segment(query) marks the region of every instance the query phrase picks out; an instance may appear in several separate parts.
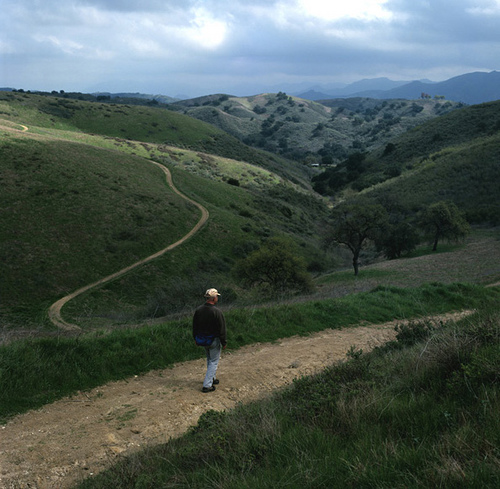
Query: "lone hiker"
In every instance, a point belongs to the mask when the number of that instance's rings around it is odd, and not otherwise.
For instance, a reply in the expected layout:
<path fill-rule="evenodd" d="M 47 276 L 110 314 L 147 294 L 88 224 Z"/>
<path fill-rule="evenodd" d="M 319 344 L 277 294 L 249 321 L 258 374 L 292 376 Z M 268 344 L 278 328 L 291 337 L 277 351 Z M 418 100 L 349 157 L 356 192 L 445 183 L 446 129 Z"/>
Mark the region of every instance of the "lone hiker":
<path fill-rule="evenodd" d="M 205 347 L 207 359 L 207 372 L 203 383 L 202 392 L 211 392 L 215 390 L 215 386 L 219 381 L 216 377 L 216 373 L 222 350 L 226 348 L 226 328 L 224 316 L 222 312 L 216 305 L 220 295 L 215 288 L 209 288 L 205 294 L 206 302 L 197 308 L 194 314 L 193 321 L 193 337 L 197 345 Z"/>

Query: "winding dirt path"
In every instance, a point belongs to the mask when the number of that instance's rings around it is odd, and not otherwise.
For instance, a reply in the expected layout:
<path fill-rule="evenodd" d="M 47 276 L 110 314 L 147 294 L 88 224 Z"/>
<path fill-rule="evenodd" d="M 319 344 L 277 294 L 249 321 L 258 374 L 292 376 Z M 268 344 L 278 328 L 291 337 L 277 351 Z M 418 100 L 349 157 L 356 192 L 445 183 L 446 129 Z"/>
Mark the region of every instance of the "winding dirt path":
<path fill-rule="evenodd" d="M 61 312 L 62 308 L 65 304 L 79 295 L 95 287 L 102 285 L 119 277 L 142 265 L 151 261 L 182 244 L 188 239 L 198 232 L 208 219 L 209 213 L 205 207 L 180 192 L 173 183 L 170 171 L 164 166 L 157 162 L 151 161 L 151 163 L 159 167 L 165 174 L 168 185 L 174 192 L 197 207 L 201 212 L 201 216 L 199 220 L 192 230 L 179 240 L 154 254 L 96 282 L 83 287 L 68 295 L 60 299 L 51 306 L 48 312 L 49 318 L 54 325 L 64 330 L 71 331 L 80 330 L 80 326 L 66 322 L 62 317 Z"/>
<path fill-rule="evenodd" d="M 0 489 L 36 488 L 41 489 L 65 489 L 113 464 L 118 456 L 167 441 L 182 434 L 197 421 L 200 415 L 208 410 L 228 410 L 241 403 L 263 398 L 274 390 L 292 382 L 294 378 L 315 373 L 344 358 L 352 345 L 365 351 L 394 338 L 394 322 L 379 325 L 368 325 L 342 330 L 328 330 L 305 337 L 293 337 L 269 344 L 255 344 L 233 352 L 226 350 L 223 354 L 218 374 L 220 382 L 215 392 L 203 395 L 201 388 L 206 366 L 203 359 L 177 364 L 173 368 L 149 373 L 106 385 L 53 403 L 42 408 L 16 417 L 0 428 Z M 468 311 L 434 318 L 438 320 L 454 319 L 470 312 Z"/>

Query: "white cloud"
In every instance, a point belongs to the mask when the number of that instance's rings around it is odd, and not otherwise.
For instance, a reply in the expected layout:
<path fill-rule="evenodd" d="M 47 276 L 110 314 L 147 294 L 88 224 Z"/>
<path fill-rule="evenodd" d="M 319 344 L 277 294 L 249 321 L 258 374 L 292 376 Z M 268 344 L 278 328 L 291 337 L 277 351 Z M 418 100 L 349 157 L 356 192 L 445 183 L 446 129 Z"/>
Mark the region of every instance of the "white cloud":
<path fill-rule="evenodd" d="M 37 43 L 47 43 L 51 45 L 63 53 L 72 55 L 76 54 L 82 50 L 84 46 L 81 44 L 73 41 L 69 39 L 62 39 L 56 36 L 52 35 L 37 35 L 33 37 Z"/>
<path fill-rule="evenodd" d="M 308 16 L 323 20 L 327 22 L 348 19 L 352 19 L 365 21 L 384 20 L 390 20 L 392 16 L 391 12 L 384 7 L 388 0 L 358 0 L 336 1 L 314 0 L 298 0 L 298 7 Z"/>
<path fill-rule="evenodd" d="M 477 5 L 478 2 L 475 2 L 475 6 L 467 8 L 466 11 L 474 15 L 485 16 L 500 15 L 500 0 L 488 0 L 481 2 L 484 5 Z"/>

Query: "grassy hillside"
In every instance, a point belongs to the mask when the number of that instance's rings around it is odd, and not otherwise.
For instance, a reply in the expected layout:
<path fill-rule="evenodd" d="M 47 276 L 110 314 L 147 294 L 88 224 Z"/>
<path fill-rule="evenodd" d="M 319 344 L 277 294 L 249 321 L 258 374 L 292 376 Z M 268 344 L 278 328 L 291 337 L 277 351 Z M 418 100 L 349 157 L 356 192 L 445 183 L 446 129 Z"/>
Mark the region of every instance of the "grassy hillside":
<path fill-rule="evenodd" d="M 454 102 L 418 100 L 413 101 L 401 100 L 380 101 L 360 98 L 328 100 L 320 103 L 289 96 L 281 92 L 277 94 L 263 94 L 250 97 L 232 97 L 225 95 L 213 95 L 175 103 L 172 107 L 184 113 L 219 127 L 228 133 L 253 146 L 260 148 L 298 160 L 306 160 L 310 163 L 337 163 L 354 151 L 366 151 L 383 145 L 390 139 L 424 122 L 463 106 Z"/>
<path fill-rule="evenodd" d="M 98 149 L 91 146 L 44 138 L 17 136 L 1 138 L 0 150 L 2 193 L 0 198 L 2 210 L 0 228 L 1 240 L 2 312 L 8 319 L 20 325 L 28 318 L 40 318 L 45 308 L 59 297 L 153 253 L 178 239 L 191 229 L 199 217 L 197 209 L 187 206 L 183 200 L 167 188 L 162 172 L 145 160 L 113 151 Z"/>
<path fill-rule="evenodd" d="M 173 304 L 174 310 L 182 309 L 186 297 L 198 297 L 202 288 L 222 279 L 228 289 L 235 287 L 231 272 L 234 262 L 259 245 L 262 239 L 277 234 L 289 234 L 304 246 L 297 249 L 310 260 L 324 260 L 324 255 L 317 251 L 316 219 L 326 214 L 327 206 L 318 196 L 272 172 L 252 164 L 156 143 L 118 138 L 112 135 L 97 136 L 98 123 L 83 119 L 85 114 L 93 111 L 92 104 L 84 104 L 69 118 L 52 115 L 49 121 L 38 99 L 18 94 L 14 104 L 4 102 L 1 126 L 0 154 L 2 187 L 1 206 L 5 211 L 1 216 L 2 326 L 32 327 L 46 324 L 46 311 L 50 304 L 64 295 L 121 269 L 175 242 L 193 227 L 199 218 L 199 212 L 167 188 L 163 173 L 146 159 L 163 162 L 172 169 L 176 183 L 185 191 L 208 207 L 212 215 L 209 224 L 192 244 L 154 264 L 101 290 L 104 299 L 77 309 L 76 316 L 133 318 L 159 312 L 157 301 L 164 302 L 165 288 L 177 287 L 179 304 Z M 93 128 L 93 135 L 74 129 L 77 122 L 82 127 Z M 137 137 L 145 136 L 139 126 Z M 105 132 L 109 127 L 103 126 L 98 130 Z"/>
<path fill-rule="evenodd" d="M 251 148 L 216 127 L 193 118 L 162 108 L 83 101 L 59 97 L 49 97 L 26 93 L 0 92 L 0 117 L 22 124 L 54 129 L 61 129 L 124 139 L 183 147 L 253 163 L 278 173 L 303 184 L 308 180 L 306 170 L 303 166 Z"/>
<path fill-rule="evenodd" d="M 497 183 L 500 178 L 500 101 L 461 109 L 423 124 L 392 140 L 385 146 L 355 160 L 348 160 L 316 177 L 315 189 L 340 198 L 361 190 L 364 197 L 396 204 L 414 212 L 423 206 L 439 200 L 452 200 L 465 212 L 472 223 L 500 223 L 500 191 Z"/>
<path fill-rule="evenodd" d="M 224 303 L 228 304 L 236 300 L 247 302 L 252 300 L 252 293 L 243 289 L 232 273 L 236 263 L 269 236 L 284 234 L 294 238 L 300 246 L 296 250 L 310 263 L 319 261 L 327 265 L 330 259 L 320 249 L 317 234 L 317 217 L 325 215 L 326 210 L 321 203 L 306 195 L 300 194 L 285 186 L 280 186 L 261 193 L 217 182 L 209 182 L 204 178 L 174 170 L 174 179 L 187 195 L 193 196 L 210 211 L 210 219 L 206 226 L 184 245 L 116 282 L 105 286 L 75 299 L 66 307 L 66 314 L 77 318 L 78 324 L 85 327 L 161 316 L 192 309 L 199 301 L 200 292 L 218 282 L 224 290 Z M 284 198 L 289 198 L 297 202 L 286 202 Z"/>
<path fill-rule="evenodd" d="M 322 251 L 318 228 L 328 213 L 326 203 L 307 190 L 307 183 L 298 186 L 271 169 L 186 148 L 208 140 L 216 129 L 190 118 L 159 109 L 101 104 L 24 94 L 3 93 L 0 105 L 4 136 L 0 143 L 2 170 L 2 223 L 1 263 L 5 286 L 2 303 L 2 323 L 10 326 L 46 324 L 45 310 L 58 298 L 137 261 L 179 239 L 198 218 L 197 211 L 167 189 L 162 173 L 146 159 L 164 162 L 173 172 L 175 181 L 183 191 L 209 209 L 212 218 L 202 232 L 183 247 L 121 279 L 70 302 L 63 312 L 87 325 L 121 322 L 174 313 L 192 307 L 199 297 L 199 290 L 217 283 L 225 283 L 228 301 L 242 297 L 241 285 L 233 274 L 237 262 L 271 236 L 286 235 L 297 244 L 296 253 L 303 256 L 311 270 L 323 271 L 340 262 Z M 362 194 L 377 200 L 391 201 L 413 210 L 438 199 L 452 198 L 477 221 L 497 222 L 498 210 L 498 104 L 486 104 L 478 108 L 466 108 L 427 124 L 396 140 L 393 151 L 379 159 L 374 151 L 367 159 L 366 171 L 351 185 L 363 189 L 362 181 L 377 183 L 386 157 L 410 153 L 400 176 L 366 189 Z M 429 158 L 421 157 L 429 135 L 439 130 L 444 141 Z M 168 137 L 175 132 L 184 149 L 153 141 Z M 135 133 L 135 140 L 117 136 L 121 128 Z M 479 119 L 492 128 L 490 136 L 477 128 Z M 280 94 L 280 103 L 290 103 L 289 98 Z M 168 300 L 169 291 L 176 291 L 174 300 Z M 156 134 L 152 122 L 159 121 Z M 397 158 L 390 165 L 402 164 Z"/>

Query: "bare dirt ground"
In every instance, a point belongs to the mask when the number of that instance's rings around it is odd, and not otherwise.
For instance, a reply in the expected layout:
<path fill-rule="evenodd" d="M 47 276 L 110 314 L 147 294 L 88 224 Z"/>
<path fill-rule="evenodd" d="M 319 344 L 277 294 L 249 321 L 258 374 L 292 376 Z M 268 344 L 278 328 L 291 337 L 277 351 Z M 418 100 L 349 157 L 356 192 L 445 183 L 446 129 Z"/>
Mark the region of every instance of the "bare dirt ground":
<path fill-rule="evenodd" d="M 114 463 L 117 457 L 151 445 L 163 443 L 182 434 L 191 426 L 196 424 L 200 415 L 208 410 L 228 410 L 239 404 L 265 397 L 274 390 L 291 383 L 295 378 L 315 373 L 336 362 L 344 359 L 351 346 L 367 351 L 393 338 L 395 322 L 378 325 L 368 325 L 342 330 L 327 330 L 310 336 L 287 338 L 271 344 L 255 344 L 233 352 L 224 350 L 218 373 L 220 382 L 215 392 L 205 394 L 200 391 L 205 371 L 205 359 L 176 364 L 172 369 L 157 371 L 100 387 L 56 402 L 40 409 L 16 417 L 0 428 L 0 488 L 5 489 L 35 488 L 40 489 L 68 488 L 85 478 L 90 477 Z M 454 319 L 468 311 L 434 319 Z"/>

